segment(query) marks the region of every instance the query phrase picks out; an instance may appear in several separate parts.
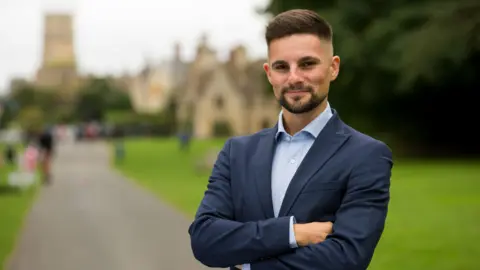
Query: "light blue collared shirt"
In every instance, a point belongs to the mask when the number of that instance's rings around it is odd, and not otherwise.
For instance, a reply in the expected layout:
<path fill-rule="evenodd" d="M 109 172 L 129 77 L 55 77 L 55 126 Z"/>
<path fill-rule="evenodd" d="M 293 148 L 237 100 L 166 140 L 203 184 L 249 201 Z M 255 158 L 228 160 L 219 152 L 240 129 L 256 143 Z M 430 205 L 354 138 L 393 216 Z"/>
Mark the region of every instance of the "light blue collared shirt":
<path fill-rule="evenodd" d="M 329 104 L 327 102 L 327 108 L 303 129 L 292 136 L 286 132 L 283 123 L 283 113 L 280 111 L 278 123 L 278 130 L 276 134 L 276 147 L 272 165 L 272 176 L 271 183 L 273 208 L 275 217 L 277 217 L 287 189 L 296 171 L 316 139 L 327 123 L 333 114 Z M 295 220 L 293 215 L 290 220 L 290 229 L 289 240 L 291 248 L 298 248 L 296 241 L 293 226 Z M 250 264 L 244 264 L 242 270 L 250 270 Z"/>

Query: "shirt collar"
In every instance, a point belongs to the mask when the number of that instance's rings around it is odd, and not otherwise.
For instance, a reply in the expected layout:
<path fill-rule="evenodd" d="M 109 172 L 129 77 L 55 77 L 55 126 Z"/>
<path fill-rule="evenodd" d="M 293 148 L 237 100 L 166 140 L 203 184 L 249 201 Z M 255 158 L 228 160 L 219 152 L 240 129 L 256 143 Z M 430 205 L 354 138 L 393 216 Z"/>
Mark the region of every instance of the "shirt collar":
<path fill-rule="evenodd" d="M 315 138 L 317 138 L 317 137 L 323 129 L 329 120 L 333 115 L 331 108 L 328 102 L 327 101 L 327 106 L 325 110 L 320 114 L 312 121 L 300 131 L 296 134 L 300 133 L 305 132 L 309 134 Z M 283 112 L 282 110 L 279 114 L 278 121 L 278 129 L 275 137 L 276 141 L 280 136 L 283 132 L 283 134 L 288 134 L 285 130 L 283 123 Z"/>

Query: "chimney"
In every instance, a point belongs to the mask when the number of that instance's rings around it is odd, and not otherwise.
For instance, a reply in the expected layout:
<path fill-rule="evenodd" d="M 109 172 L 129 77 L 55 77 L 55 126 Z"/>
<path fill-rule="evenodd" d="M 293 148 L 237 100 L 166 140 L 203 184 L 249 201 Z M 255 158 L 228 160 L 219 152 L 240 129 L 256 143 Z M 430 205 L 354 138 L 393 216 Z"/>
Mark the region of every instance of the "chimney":
<path fill-rule="evenodd" d="M 230 61 L 236 68 L 241 70 L 245 69 L 248 63 L 248 61 L 246 53 L 246 48 L 242 45 L 240 45 L 233 48 L 230 53 Z"/>
<path fill-rule="evenodd" d="M 181 44 L 178 42 L 176 42 L 174 46 L 174 58 L 175 62 L 181 62 Z"/>

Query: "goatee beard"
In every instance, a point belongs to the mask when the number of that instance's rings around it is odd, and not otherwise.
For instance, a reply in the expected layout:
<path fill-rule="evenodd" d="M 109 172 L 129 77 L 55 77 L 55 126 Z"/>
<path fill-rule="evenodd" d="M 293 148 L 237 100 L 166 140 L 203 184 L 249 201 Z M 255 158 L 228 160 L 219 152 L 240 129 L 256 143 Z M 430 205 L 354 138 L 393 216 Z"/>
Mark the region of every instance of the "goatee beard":
<path fill-rule="evenodd" d="M 280 105 L 284 108 L 289 112 L 293 114 L 300 114 L 307 113 L 313 110 L 322 104 L 327 97 L 327 95 L 320 95 L 314 92 L 313 87 L 300 85 L 295 87 L 287 87 L 282 90 L 281 95 L 278 101 Z M 295 99 L 294 103 L 289 103 L 286 97 L 286 93 L 289 92 L 300 91 L 311 93 L 310 94 L 310 99 L 304 103 L 301 103 L 301 98 Z"/>

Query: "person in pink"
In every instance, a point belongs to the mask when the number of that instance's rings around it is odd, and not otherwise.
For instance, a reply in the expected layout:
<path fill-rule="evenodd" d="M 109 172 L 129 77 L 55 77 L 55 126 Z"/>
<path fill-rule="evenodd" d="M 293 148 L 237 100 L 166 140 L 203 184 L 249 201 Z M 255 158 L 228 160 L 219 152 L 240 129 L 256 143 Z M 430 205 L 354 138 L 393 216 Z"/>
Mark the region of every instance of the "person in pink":
<path fill-rule="evenodd" d="M 24 153 L 24 168 L 27 172 L 34 173 L 36 172 L 38 162 L 39 154 L 39 152 L 37 148 L 34 144 L 30 143 L 27 147 Z"/>

